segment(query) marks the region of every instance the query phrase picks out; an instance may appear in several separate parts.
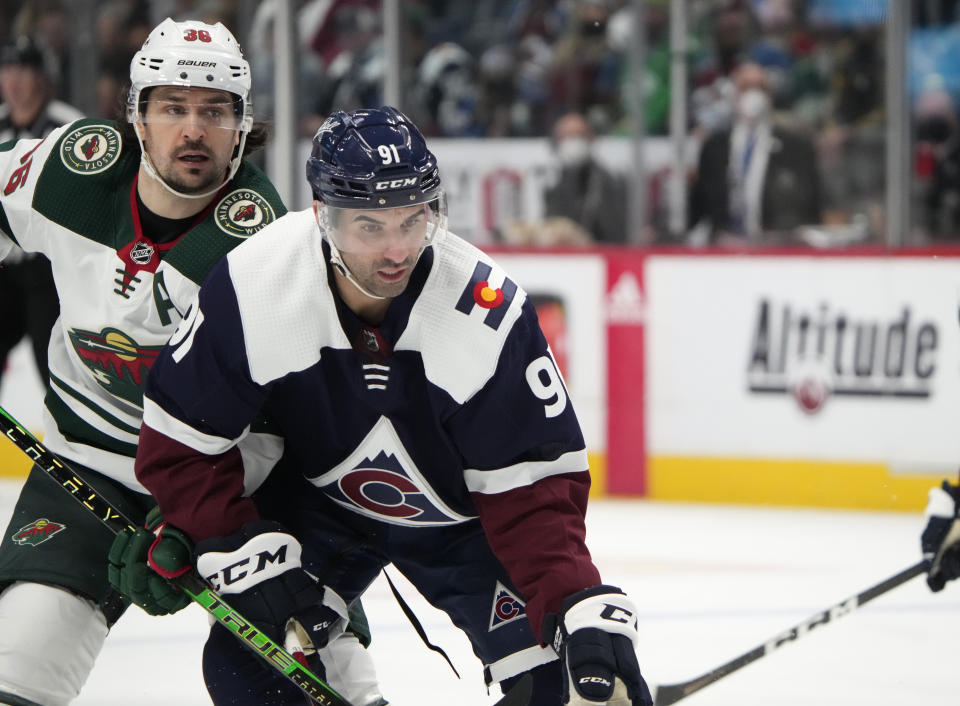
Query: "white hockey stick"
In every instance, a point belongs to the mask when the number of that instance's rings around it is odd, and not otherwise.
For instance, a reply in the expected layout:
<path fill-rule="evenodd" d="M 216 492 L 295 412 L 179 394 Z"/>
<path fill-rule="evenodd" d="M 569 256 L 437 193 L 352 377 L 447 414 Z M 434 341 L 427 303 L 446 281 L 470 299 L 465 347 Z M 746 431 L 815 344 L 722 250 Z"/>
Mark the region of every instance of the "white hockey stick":
<path fill-rule="evenodd" d="M 929 570 L 930 562 L 924 559 L 877 584 L 808 618 L 800 623 L 774 636 L 762 644 L 700 676 L 685 682 L 662 685 L 655 690 L 655 706 L 666 706 L 677 702 L 749 664 L 804 636 L 813 629 L 849 614 L 864 604 L 921 574 Z"/>

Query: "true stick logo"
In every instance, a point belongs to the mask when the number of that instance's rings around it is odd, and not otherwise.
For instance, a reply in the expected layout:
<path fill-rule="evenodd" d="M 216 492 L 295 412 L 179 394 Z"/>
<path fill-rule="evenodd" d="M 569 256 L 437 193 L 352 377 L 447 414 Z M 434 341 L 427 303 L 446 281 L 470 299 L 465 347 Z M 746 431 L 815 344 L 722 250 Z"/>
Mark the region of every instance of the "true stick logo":
<path fill-rule="evenodd" d="M 324 704 L 330 704 L 329 695 L 322 689 L 317 681 L 309 679 L 298 662 L 263 633 L 249 623 L 210 591 L 197 594 L 188 591 L 196 600 L 222 624 L 240 637 L 298 685 L 304 691 Z"/>
<path fill-rule="evenodd" d="M 10 537 L 14 542 L 20 545 L 31 546 L 36 546 L 48 540 L 52 537 L 66 528 L 64 524 L 51 521 L 45 518 L 42 518 L 22 527 Z"/>

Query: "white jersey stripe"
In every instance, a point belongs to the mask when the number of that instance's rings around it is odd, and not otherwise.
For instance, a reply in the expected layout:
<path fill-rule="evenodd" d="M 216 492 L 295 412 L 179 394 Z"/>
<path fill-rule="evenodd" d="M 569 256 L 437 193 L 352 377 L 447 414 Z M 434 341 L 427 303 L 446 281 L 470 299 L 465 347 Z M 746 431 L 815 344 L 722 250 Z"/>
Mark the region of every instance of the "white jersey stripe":
<path fill-rule="evenodd" d="M 121 442 L 137 445 L 140 425 L 133 426 L 133 419 L 124 420 L 113 414 L 80 393 L 54 374 L 50 374 L 51 385 L 64 394 L 57 395 L 64 404 L 87 423 Z M 113 430 L 105 430 L 103 422 L 110 424 Z M 114 408 L 113 412 L 120 411 Z"/>
<path fill-rule="evenodd" d="M 552 461 L 523 462 L 503 468 L 489 470 L 465 469 L 464 478 L 467 488 L 472 492 L 487 494 L 495 494 L 530 485 L 543 478 L 566 473 L 583 472 L 589 470 L 586 449 L 569 452 Z"/>
<path fill-rule="evenodd" d="M 212 455 L 223 453 L 233 446 L 237 441 L 213 435 L 203 433 L 184 423 L 166 412 L 149 397 L 144 397 L 144 423 L 168 437 L 176 440 L 203 454 Z M 245 437 L 249 431 L 248 427 L 240 438 Z"/>

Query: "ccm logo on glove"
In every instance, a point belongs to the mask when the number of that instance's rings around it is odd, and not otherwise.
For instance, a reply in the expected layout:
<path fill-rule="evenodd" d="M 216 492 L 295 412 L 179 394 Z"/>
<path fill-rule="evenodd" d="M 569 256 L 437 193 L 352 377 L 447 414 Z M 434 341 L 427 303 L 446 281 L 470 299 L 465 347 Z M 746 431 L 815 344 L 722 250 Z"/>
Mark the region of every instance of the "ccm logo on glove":
<path fill-rule="evenodd" d="M 197 561 L 197 567 L 200 572 L 211 584 L 215 591 L 225 594 L 240 593 L 255 585 L 293 569 L 301 566 L 301 546 L 290 535 L 279 532 L 267 532 L 255 536 L 233 552 L 217 552 L 209 551 L 200 555 Z"/>

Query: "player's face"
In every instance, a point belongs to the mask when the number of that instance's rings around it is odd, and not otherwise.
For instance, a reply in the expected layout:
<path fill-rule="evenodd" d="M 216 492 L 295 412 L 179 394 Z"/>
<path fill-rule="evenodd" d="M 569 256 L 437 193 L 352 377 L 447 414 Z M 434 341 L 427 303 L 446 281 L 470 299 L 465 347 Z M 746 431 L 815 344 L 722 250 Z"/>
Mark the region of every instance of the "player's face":
<path fill-rule="evenodd" d="M 340 211 L 333 238 L 345 265 L 364 289 L 377 296 L 390 298 L 398 295 L 404 291 L 426 241 L 428 228 L 431 223 L 431 211 L 427 204 L 414 206 L 379 210 L 358 210 L 344 209 Z"/>
<path fill-rule="evenodd" d="M 140 128 L 144 146 L 158 174 L 169 186 L 183 193 L 202 193 L 215 186 L 223 180 L 239 138 L 239 122 L 233 109 L 233 96 L 227 92 L 213 89 L 160 86 L 152 90 L 147 101 Z"/>
<path fill-rule="evenodd" d="M 42 100 L 45 93 L 45 79 L 39 70 L 30 66 L 15 64 L 8 64 L 0 68 L 0 98 L 14 109 L 26 109 L 37 102 Z"/>

